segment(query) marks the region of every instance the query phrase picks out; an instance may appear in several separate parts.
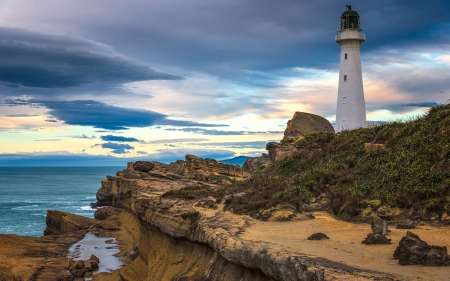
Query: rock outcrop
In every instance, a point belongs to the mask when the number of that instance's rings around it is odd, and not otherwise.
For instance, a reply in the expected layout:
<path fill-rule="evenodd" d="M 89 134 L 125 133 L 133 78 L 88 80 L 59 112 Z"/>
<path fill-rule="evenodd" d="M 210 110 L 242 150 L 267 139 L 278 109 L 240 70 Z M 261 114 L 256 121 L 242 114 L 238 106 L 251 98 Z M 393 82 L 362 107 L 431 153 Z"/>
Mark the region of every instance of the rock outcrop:
<path fill-rule="evenodd" d="M 117 216 L 121 213 L 122 209 L 109 206 L 105 207 L 99 208 L 95 211 L 94 216 L 94 218 L 98 220 L 105 220 L 113 216 Z"/>
<path fill-rule="evenodd" d="M 86 230 L 98 222 L 97 220 L 65 212 L 54 210 L 48 210 L 46 218 L 46 228 L 44 231 L 44 235 L 57 234 L 61 234 L 68 233 L 80 230 Z"/>
<path fill-rule="evenodd" d="M 157 190 L 163 192 L 184 187 L 203 185 L 206 186 L 215 186 L 218 184 L 229 183 L 232 181 L 241 181 L 250 176 L 249 172 L 243 170 L 241 167 L 223 163 L 212 159 L 205 159 L 192 155 L 186 155 L 185 160 L 180 160 L 170 163 L 169 165 L 157 162 L 149 162 L 141 161 L 128 163 L 127 169 L 122 171 L 118 172 L 116 177 L 110 176 L 106 179 L 102 181 L 102 186 L 96 194 L 98 206 L 111 206 L 121 208 L 122 204 L 120 196 L 121 192 L 121 188 L 132 186 L 136 187 L 143 191 L 151 192 Z"/>
<path fill-rule="evenodd" d="M 261 153 L 263 154 L 259 157 L 247 158 L 242 167 L 244 170 L 249 172 L 252 173 L 259 168 L 263 166 L 266 166 L 270 164 L 270 158 L 268 154 L 264 153 Z"/>
<path fill-rule="evenodd" d="M 295 141 L 305 137 L 309 134 L 316 132 L 330 133 L 334 134 L 334 129 L 329 121 L 322 117 L 312 114 L 300 112 L 296 112 L 291 120 L 288 121 L 284 134 L 283 140 L 279 143 L 271 142 L 266 145 L 266 150 L 268 150 L 271 162 L 280 161 L 293 158 L 309 159 L 315 155 L 321 149 L 306 149 L 297 145 Z"/>
<path fill-rule="evenodd" d="M 287 126 L 285 130 L 283 140 L 294 140 L 300 137 L 303 137 L 311 133 L 316 132 L 322 132 L 335 133 L 334 129 L 330 122 L 326 119 L 320 116 L 308 113 L 300 112 L 296 112 L 291 120 L 288 121 Z"/>
<path fill-rule="evenodd" d="M 399 265 L 418 264 L 430 266 L 446 266 L 450 265 L 450 257 L 447 252 L 447 249 L 444 245 L 443 247 L 437 246 L 431 246 L 429 245 L 412 232 L 408 231 L 405 237 L 402 238 L 397 248 L 394 253 L 394 258 L 399 260 Z"/>

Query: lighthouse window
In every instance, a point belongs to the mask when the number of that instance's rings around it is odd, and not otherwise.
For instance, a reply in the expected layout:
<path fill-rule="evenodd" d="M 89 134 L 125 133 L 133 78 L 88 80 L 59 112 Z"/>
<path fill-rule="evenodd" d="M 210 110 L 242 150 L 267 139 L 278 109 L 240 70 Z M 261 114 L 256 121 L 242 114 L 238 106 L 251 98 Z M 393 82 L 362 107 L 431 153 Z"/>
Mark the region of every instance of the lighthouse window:
<path fill-rule="evenodd" d="M 347 60 L 348 56 L 348 54 L 346 52 L 344 58 L 345 56 L 345 60 Z"/>
<path fill-rule="evenodd" d="M 344 75 L 344 82 L 348 81 L 347 80 L 347 75 Z"/>

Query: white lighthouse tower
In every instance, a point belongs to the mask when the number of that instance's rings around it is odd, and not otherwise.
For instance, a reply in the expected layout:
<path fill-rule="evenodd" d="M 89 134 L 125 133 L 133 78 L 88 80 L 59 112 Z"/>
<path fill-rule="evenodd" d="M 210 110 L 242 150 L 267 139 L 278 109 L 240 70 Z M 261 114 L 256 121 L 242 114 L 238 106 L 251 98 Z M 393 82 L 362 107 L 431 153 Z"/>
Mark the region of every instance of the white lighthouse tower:
<path fill-rule="evenodd" d="M 341 17 L 341 28 L 337 32 L 335 38 L 336 42 L 340 45 L 341 49 L 339 84 L 337 105 L 336 118 L 336 132 L 358 128 L 366 126 L 366 115 L 364 95 L 360 55 L 360 46 L 365 40 L 365 35 L 360 27 L 360 19 L 359 14 L 351 9 L 351 5 L 347 5 L 348 10 L 343 13 Z"/>

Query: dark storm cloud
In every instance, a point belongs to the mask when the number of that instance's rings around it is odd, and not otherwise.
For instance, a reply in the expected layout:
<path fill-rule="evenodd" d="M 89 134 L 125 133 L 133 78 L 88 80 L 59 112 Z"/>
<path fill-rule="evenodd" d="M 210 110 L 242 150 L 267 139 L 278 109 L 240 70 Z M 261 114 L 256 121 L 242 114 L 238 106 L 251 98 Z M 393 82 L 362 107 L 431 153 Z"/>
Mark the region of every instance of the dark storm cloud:
<path fill-rule="evenodd" d="M 108 141 L 123 142 L 141 142 L 138 139 L 131 137 L 116 136 L 112 135 L 107 135 L 105 136 L 100 136 L 100 139 L 104 141 Z"/>
<path fill-rule="evenodd" d="M 107 46 L 78 37 L 47 35 L 19 29 L 0 28 L 0 82 L 5 86 L 10 87 L 55 88 L 63 88 L 80 86 L 88 84 L 100 84 L 104 87 L 112 87 L 129 82 L 148 80 L 169 80 L 180 79 L 180 77 L 158 72 L 115 53 Z"/>
<path fill-rule="evenodd" d="M 13 99 L 8 99 L 1 103 L 0 105 L 12 106 L 17 105 L 43 106 L 49 109 L 48 113 L 57 119 L 63 121 L 67 124 L 71 125 L 90 126 L 107 130 L 122 130 L 134 127 L 148 127 L 154 125 L 186 126 L 207 127 L 228 126 L 217 124 L 207 124 L 188 121 L 172 120 L 167 118 L 167 115 L 148 110 L 129 108 L 123 108 L 105 104 L 97 101 L 89 100 L 63 101 L 47 101 L 27 100 L 19 99 L 17 102 Z"/>
<path fill-rule="evenodd" d="M 402 104 L 402 106 L 411 107 L 422 107 L 426 108 L 433 107 L 439 105 L 435 102 L 423 102 L 419 103 L 414 103 Z"/>
<path fill-rule="evenodd" d="M 282 131 L 225 131 L 212 129 L 194 128 L 183 128 L 179 129 L 173 128 L 169 128 L 165 130 L 172 131 L 178 131 L 187 132 L 205 135 L 248 135 L 269 134 L 281 134 L 284 132 Z"/>
<path fill-rule="evenodd" d="M 115 143 L 107 142 L 109 143 L 97 144 L 92 146 L 92 147 L 96 147 L 99 146 L 105 149 L 111 149 L 113 154 L 124 154 L 129 153 L 129 150 L 134 150 L 134 147 L 131 146 L 127 144 L 123 144 Z"/>
<path fill-rule="evenodd" d="M 108 10 L 103 12 L 100 18 L 88 19 L 84 26 L 89 26 L 88 33 L 93 34 L 102 41 L 112 45 L 122 52 L 140 58 L 148 63 L 167 64 L 211 72 L 217 75 L 229 76 L 244 75 L 237 70 L 266 70 L 296 66 L 307 67 L 328 68 L 339 63 L 339 48 L 334 42 L 334 33 L 339 27 L 341 14 L 346 10 L 345 1 L 318 0 L 314 1 L 264 1 L 256 0 L 206 1 L 200 0 L 184 1 L 180 0 L 170 1 L 159 1 L 126 3 L 126 11 L 134 16 L 116 20 L 125 4 L 121 1 L 109 1 Z M 421 48 L 448 48 L 450 37 L 447 31 L 450 26 L 450 2 L 446 0 L 382 0 L 378 1 L 359 1 L 352 6 L 361 16 L 361 27 L 367 32 L 367 42 L 363 46 L 363 54 L 377 50 L 382 47 Z M 103 1 L 96 1 L 95 6 L 105 5 Z"/>

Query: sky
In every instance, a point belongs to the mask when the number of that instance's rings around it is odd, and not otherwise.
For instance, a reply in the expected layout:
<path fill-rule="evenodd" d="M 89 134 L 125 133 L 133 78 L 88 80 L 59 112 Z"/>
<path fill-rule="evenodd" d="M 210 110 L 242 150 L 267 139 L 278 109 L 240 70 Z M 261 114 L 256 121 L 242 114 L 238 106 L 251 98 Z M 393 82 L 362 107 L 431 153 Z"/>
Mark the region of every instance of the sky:
<path fill-rule="evenodd" d="M 326 117 L 331 123 L 335 120 L 340 50 L 333 37 L 340 26 L 340 16 L 346 10 L 345 1 L 311 0 L 132 0 L 125 1 L 113 0 L 0 0 L 0 165 L 115 165 L 134 160 L 146 160 L 168 162 L 183 158 L 187 153 L 221 160 L 241 155 L 257 156 L 264 152 L 266 142 L 281 140 L 287 122 L 297 110 Z M 430 107 L 448 102 L 450 97 L 450 0 L 379 0 L 349 2 L 361 17 L 361 27 L 368 37 L 361 48 L 361 55 L 367 115 L 369 121 L 403 120 L 423 115 Z"/>

